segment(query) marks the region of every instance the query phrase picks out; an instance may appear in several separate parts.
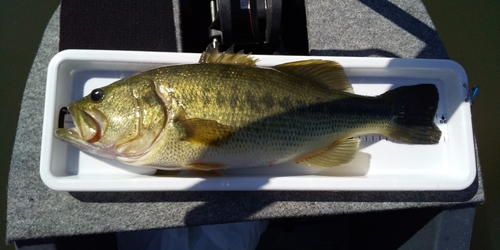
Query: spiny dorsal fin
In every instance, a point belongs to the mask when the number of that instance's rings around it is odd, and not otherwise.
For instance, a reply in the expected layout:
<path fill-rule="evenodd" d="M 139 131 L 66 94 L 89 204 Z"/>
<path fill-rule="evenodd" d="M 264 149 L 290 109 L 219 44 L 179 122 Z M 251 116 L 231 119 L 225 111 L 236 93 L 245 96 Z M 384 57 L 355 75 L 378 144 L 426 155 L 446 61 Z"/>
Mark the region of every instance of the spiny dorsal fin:
<path fill-rule="evenodd" d="M 257 59 L 253 59 L 250 55 L 252 53 L 246 54 L 241 50 L 235 54 L 233 49 L 234 45 L 230 47 L 227 51 L 223 52 L 222 53 L 218 51 L 218 44 L 215 48 L 210 44 L 202 54 L 199 60 L 199 63 L 204 63 L 227 64 L 237 64 L 242 65 L 255 66 Z"/>
<path fill-rule="evenodd" d="M 348 80 L 343 68 L 339 63 L 333 61 L 325 60 L 312 59 L 310 60 L 299 61 L 287 63 L 274 66 L 273 68 L 304 79 L 310 82 L 311 80 L 316 83 L 328 89 L 348 92 L 353 93 L 352 87 Z"/>

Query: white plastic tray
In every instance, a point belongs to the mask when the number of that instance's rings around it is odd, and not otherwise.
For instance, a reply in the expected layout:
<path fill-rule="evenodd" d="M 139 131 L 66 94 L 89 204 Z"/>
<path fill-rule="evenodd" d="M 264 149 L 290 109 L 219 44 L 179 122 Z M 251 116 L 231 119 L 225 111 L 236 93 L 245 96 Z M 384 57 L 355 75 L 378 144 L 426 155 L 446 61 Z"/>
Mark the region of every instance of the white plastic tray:
<path fill-rule="evenodd" d="M 85 95 L 93 89 L 140 71 L 171 64 L 197 63 L 200 54 L 147 52 L 85 50 L 66 50 L 56 55 L 50 63 L 48 69 L 40 166 L 41 178 L 50 189 L 69 191 L 134 191 L 157 190 L 459 190 L 468 187 L 476 176 L 476 166 L 471 121 L 470 104 L 465 102 L 468 93 L 462 84 L 467 84 L 467 77 L 462 67 L 453 61 L 443 60 L 335 57 L 287 56 L 273 56 L 255 55 L 260 66 L 269 66 L 292 61 L 316 58 L 336 61 L 343 65 L 356 93 L 366 95 L 377 95 L 397 86 L 425 83 L 434 83 L 439 90 L 440 98 L 436 121 L 443 133 L 440 144 L 434 145 L 406 145 L 378 139 L 378 135 L 363 137 L 358 155 L 351 163 L 339 167 L 327 169 L 310 167 L 293 163 L 286 163 L 279 166 L 244 169 L 226 170 L 223 177 L 201 177 L 186 173 L 172 177 L 153 177 L 154 169 L 127 166 L 117 161 L 89 155 L 55 138 L 53 134 L 57 126 L 60 108 Z"/>

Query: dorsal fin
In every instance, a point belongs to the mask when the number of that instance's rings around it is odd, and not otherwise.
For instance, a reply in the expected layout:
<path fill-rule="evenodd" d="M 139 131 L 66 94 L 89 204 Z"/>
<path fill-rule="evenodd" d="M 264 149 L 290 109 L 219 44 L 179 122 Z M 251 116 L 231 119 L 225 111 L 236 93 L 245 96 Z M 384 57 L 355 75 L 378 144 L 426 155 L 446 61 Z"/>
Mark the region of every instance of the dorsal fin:
<path fill-rule="evenodd" d="M 253 59 L 250 54 L 252 53 L 246 54 L 241 50 L 235 54 L 233 49 L 234 45 L 230 47 L 227 51 L 223 52 L 222 53 L 218 51 L 218 45 L 214 48 L 211 43 L 202 54 L 199 60 L 199 63 L 205 63 L 228 64 L 238 64 L 242 65 L 255 66 L 257 59 Z"/>
<path fill-rule="evenodd" d="M 334 61 L 324 60 L 313 59 L 309 60 L 305 60 L 281 64 L 273 67 L 275 69 L 304 79 L 308 81 L 312 81 L 325 87 L 328 89 L 348 92 L 353 93 L 352 87 L 348 80 L 343 68 L 340 64 Z"/>

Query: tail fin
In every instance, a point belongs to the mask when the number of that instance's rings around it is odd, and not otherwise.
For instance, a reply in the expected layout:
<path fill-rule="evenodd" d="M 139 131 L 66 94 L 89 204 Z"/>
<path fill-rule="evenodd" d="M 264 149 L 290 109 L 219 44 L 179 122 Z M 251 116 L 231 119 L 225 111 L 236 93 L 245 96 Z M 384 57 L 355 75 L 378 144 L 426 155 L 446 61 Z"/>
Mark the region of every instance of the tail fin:
<path fill-rule="evenodd" d="M 434 122 L 434 117 L 437 109 L 439 98 L 439 94 L 435 85 L 431 84 L 421 84 L 417 85 L 400 87 L 389 91 L 379 97 L 394 102 L 393 109 L 392 124 L 390 124 L 387 136 L 398 141 L 414 144 L 434 144 L 438 143 L 441 136 L 441 132 Z"/>

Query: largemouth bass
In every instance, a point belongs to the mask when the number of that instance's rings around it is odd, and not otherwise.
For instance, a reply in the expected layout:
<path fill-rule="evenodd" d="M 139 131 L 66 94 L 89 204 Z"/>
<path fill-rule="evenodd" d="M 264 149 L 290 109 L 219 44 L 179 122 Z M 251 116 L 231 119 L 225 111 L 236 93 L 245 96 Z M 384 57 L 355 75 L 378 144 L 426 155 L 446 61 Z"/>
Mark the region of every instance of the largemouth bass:
<path fill-rule="evenodd" d="M 108 158 L 116 159 L 131 165 L 152 167 L 169 170 L 187 169 L 194 170 L 212 170 L 241 167 L 270 166 L 292 160 L 296 162 L 319 167 L 331 167 L 350 162 L 358 151 L 359 141 L 355 136 L 377 133 L 404 143 L 417 144 L 437 144 L 442 134 L 433 121 L 439 98 L 436 86 L 431 84 L 423 84 L 399 87 L 376 97 L 355 95 L 342 66 L 335 62 L 326 60 L 309 60 L 287 63 L 268 68 L 257 67 L 254 60 L 246 54 L 216 53 L 203 53 L 199 64 L 167 66 L 139 73 L 94 90 L 88 95 L 68 106 L 76 128 L 60 128 L 55 131 L 55 136 L 85 151 Z"/>

